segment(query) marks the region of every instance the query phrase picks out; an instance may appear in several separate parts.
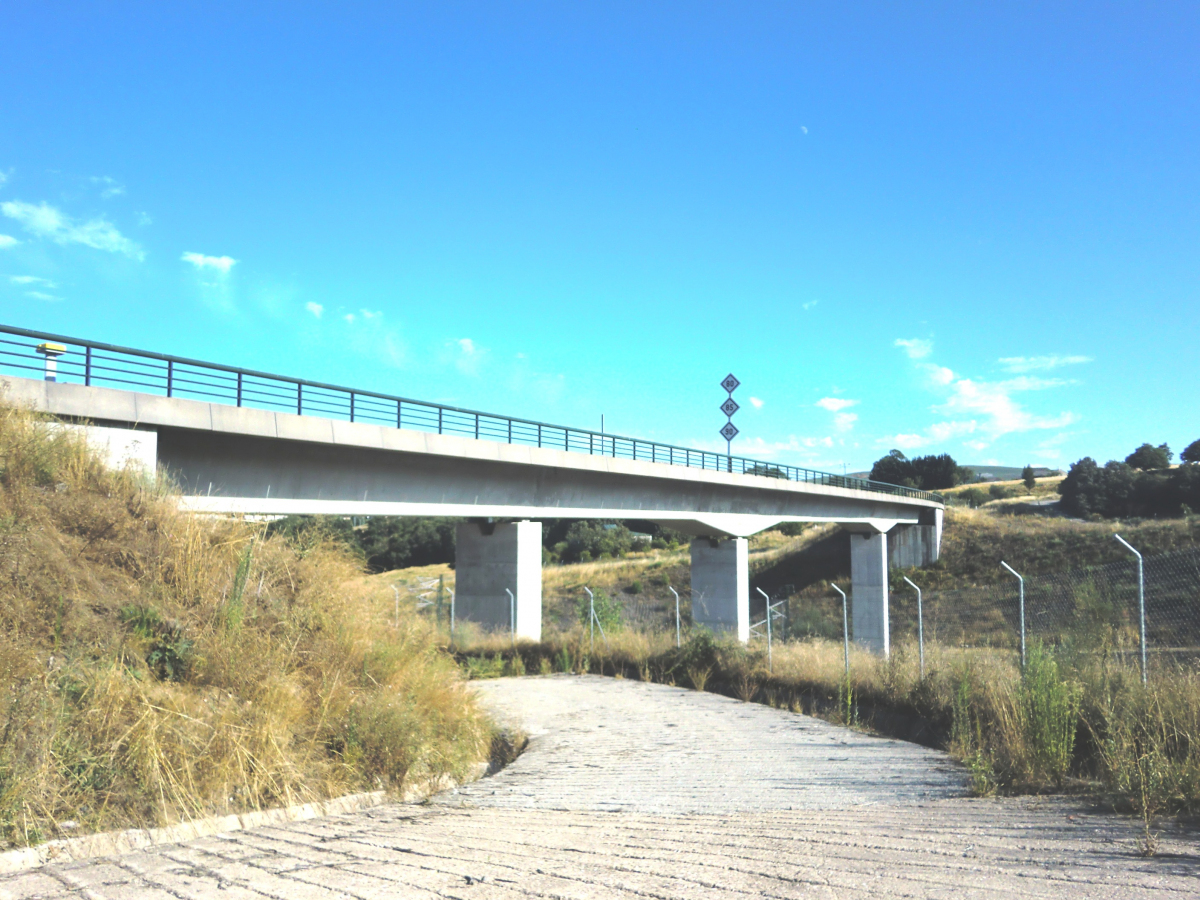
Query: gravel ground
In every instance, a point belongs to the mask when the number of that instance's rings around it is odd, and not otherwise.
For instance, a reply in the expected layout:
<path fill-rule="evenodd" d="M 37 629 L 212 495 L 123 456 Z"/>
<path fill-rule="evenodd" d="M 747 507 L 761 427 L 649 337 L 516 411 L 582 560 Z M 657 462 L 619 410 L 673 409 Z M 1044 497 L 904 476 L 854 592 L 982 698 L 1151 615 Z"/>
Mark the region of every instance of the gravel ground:
<path fill-rule="evenodd" d="M 518 898 L 946 897 L 1083 898 L 1200 897 L 1200 851 L 1194 831 L 1164 835 L 1161 856 L 1146 860 L 1135 855 L 1136 830 L 1130 820 L 1099 814 L 1063 798 L 974 799 L 966 796 L 963 773 L 943 754 L 903 742 L 868 736 L 803 716 L 676 688 L 594 677 L 549 676 L 482 683 L 479 690 L 496 715 L 518 724 L 532 737 L 528 751 L 504 772 L 417 806 L 396 804 L 355 813 L 216 836 L 119 856 L 54 865 L 0 879 L 0 897 L 177 898 Z"/>

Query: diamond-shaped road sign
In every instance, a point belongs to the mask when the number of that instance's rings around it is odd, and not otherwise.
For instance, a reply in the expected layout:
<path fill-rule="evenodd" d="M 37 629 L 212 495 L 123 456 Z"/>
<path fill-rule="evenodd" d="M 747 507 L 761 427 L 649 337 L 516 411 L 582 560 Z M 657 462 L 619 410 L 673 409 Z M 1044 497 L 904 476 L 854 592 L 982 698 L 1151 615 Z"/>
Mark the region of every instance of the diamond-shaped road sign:
<path fill-rule="evenodd" d="M 729 374 L 721 383 L 721 387 L 731 394 L 740 384 L 740 383 L 733 374 Z"/>
<path fill-rule="evenodd" d="M 727 441 L 731 441 L 740 431 L 729 421 L 726 425 L 721 428 L 719 432 Z"/>
<path fill-rule="evenodd" d="M 722 412 L 728 416 L 732 416 L 740 407 L 732 398 L 728 398 L 720 407 L 721 412 Z"/>

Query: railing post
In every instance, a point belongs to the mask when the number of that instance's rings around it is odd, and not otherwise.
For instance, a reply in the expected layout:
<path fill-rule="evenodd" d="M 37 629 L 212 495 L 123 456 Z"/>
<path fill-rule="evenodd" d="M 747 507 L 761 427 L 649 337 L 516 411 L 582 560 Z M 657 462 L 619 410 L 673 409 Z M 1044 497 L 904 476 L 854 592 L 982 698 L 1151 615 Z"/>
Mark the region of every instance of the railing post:
<path fill-rule="evenodd" d="M 398 400 L 396 402 L 396 426 L 398 429 L 402 428 L 402 401 Z"/>
<path fill-rule="evenodd" d="M 349 412 L 350 422 L 353 423 L 355 419 L 355 394 L 352 390 L 349 395 L 350 399 L 350 410 Z"/>
<path fill-rule="evenodd" d="M 438 410 L 438 433 L 439 435 L 443 433 L 443 408 L 439 407 Z"/>
<path fill-rule="evenodd" d="M 297 382 L 297 414 L 302 416 L 302 383 Z"/>
<path fill-rule="evenodd" d="M 592 455 L 594 452 L 594 434 L 589 431 L 589 455 Z"/>
<path fill-rule="evenodd" d="M 510 445 L 512 442 L 512 426 L 513 424 L 511 419 L 507 419 L 507 441 Z"/>
<path fill-rule="evenodd" d="M 167 396 L 169 398 L 173 396 L 173 360 L 168 360 L 167 373 L 167 382 L 166 386 Z"/>
<path fill-rule="evenodd" d="M 569 444 L 569 440 L 570 430 L 564 427 L 564 451 L 569 452 L 570 448 Z"/>
<path fill-rule="evenodd" d="M 537 445 L 540 449 L 542 446 L 542 428 L 541 424 L 538 424 L 537 429 Z"/>
<path fill-rule="evenodd" d="M 91 386 L 92 355 L 92 349 L 89 345 L 85 351 L 85 386 Z"/>
<path fill-rule="evenodd" d="M 480 417 L 477 412 L 474 417 L 474 435 L 475 439 L 479 440 L 480 428 Z"/>
<path fill-rule="evenodd" d="M 239 371 L 237 374 L 236 397 L 236 405 L 240 408 L 243 402 L 243 373 Z"/>

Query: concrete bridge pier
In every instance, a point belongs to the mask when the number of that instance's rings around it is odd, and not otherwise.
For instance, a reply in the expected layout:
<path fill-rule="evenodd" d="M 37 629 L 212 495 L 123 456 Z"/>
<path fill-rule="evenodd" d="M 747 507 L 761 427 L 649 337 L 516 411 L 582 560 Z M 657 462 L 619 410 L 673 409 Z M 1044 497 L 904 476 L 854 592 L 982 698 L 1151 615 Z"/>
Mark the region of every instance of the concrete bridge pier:
<path fill-rule="evenodd" d="M 713 631 L 735 633 L 741 642 L 749 641 L 749 587 L 748 542 L 746 538 L 736 537 L 727 539 L 701 538 L 691 542 L 691 586 L 693 623 Z"/>
<path fill-rule="evenodd" d="M 887 658 L 890 652 L 888 596 L 888 534 L 876 532 L 867 534 L 851 533 L 851 607 L 853 640 L 862 647 Z"/>
<path fill-rule="evenodd" d="M 542 522 L 521 521 L 509 524 L 480 523 L 472 522 L 458 524 L 456 532 L 456 616 L 458 620 L 475 622 L 490 630 L 506 632 L 513 628 L 513 604 L 507 591 L 511 590 L 515 598 L 515 631 L 517 637 L 538 641 L 541 637 L 542 601 Z"/>

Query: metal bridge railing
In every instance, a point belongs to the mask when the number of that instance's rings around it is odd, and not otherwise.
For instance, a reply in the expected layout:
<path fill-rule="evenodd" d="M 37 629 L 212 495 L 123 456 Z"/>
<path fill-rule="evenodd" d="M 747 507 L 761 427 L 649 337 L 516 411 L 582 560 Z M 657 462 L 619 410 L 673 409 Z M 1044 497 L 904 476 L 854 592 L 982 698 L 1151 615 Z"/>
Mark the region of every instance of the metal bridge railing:
<path fill-rule="evenodd" d="M 52 349 L 56 381 L 133 390 L 147 393 L 409 429 L 574 452 L 767 477 L 942 502 L 940 495 L 907 487 L 632 438 L 475 411 L 179 357 L 0 325 L 0 372 L 41 379 L 47 375 L 47 359 L 39 345 L 61 345 L 62 350 Z"/>

